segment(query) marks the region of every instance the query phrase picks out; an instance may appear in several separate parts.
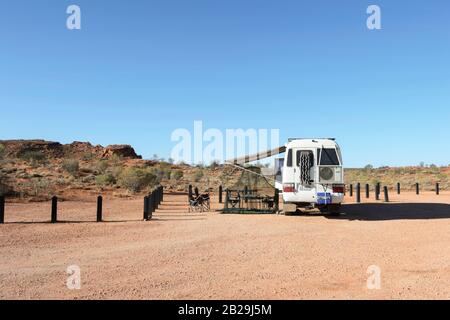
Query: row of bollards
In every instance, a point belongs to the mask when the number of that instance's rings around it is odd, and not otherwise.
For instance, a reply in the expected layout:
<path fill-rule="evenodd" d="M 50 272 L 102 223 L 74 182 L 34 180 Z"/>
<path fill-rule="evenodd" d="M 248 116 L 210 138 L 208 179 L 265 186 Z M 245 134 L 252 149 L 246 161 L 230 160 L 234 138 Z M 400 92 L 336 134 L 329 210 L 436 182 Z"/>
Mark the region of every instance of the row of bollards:
<path fill-rule="evenodd" d="M 50 222 L 53 223 L 57 223 L 58 221 L 58 197 L 54 196 L 51 199 L 51 217 Z M 102 222 L 102 206 L 103 200 L 102 196 L 98 196 L 97 201 L 97 222 Z M 0 224 L 4 224 L 5 208 L 5 198 L 4 196 L 0 196 Z"/>
<path fill-rule="evenodd" d="M 356 202 L 359 203 L 361 202 L 361 184 L 357 182 L 356 187 Z M 375 198 L 376 200 L 380 200 L 381 190 L 381 185 L 382 184 L 378 183 L 375 186 Z M 389 191 L 387 186 L 383 187 L 384 200 L 385 202 L 389 202 Z M 365 184 L 365 194 L 366 198 L 370 198 L 370 188 L 369 184 Z M 436 182 L 435 189 L 436 195 L 440 195 L 440 184 Z M 415 191 L 418 196 L 420 193 L 420 187 L 419 183 L 415 183 Z M 349 184 L 350 197 L 353 197 L 353 184 Z M 401 187 L 400 183 L 397 183 L 397 194 L 401 194 Z"/>
<path fill-rule="evenodd" d="M 144 220 L 148 221 L 152 218 L 152 214 L 159 206 L 163 202 L 164 198 L 164 190 L 162 186 L 159 186 L 149 195 L 144 198 Z M 51 223 L 58 223 L 58 197 L 54 196 L 51 200 Z M 98 195 L 97 202 L 97 217 L 96 222 L 103 222 L 103 197 Z M 5 210 L 5 197 L 0 195 L 0 224 L 4 224 Z"/>
<path fill-rule="evenodd" d="M 164 190 L 162 186 L 160 186 L 153 190 L 148 196 L 144 197 L 144 203 L 143 218 L 146 222 L 147 221 L 151 220 L 152 218 L 153 213 L 158 209 L 160 204 L 163 202 L 164 198 Z"/>

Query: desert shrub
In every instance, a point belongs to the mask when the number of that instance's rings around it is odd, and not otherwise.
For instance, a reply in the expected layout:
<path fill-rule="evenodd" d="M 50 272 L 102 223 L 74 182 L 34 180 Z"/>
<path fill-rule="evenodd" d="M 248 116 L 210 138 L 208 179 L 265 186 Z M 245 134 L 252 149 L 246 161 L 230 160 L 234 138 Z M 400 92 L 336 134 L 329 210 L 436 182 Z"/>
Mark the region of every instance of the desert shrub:
<path fill-rule="evenodd" d="M 183 171 L 181 170 L 176 170 L 171 172 L 171 177 L 169 177 L 173 180 L 179 181 L 183 176 Z"/>
<path fill-rule="evenodd" d="M 123 170 L 120 176 L 118 181 L 119 185 L 133 192 L 138 192 L 147 187 L 152 187 L 156 185 L 158 181 L 157 176 L 148 170 L 136 168 L 128 168 Z"/>
<path fill-rule="evenodd" d="M 95 155 L 91 152 L 86 152 L 82 155 L 81 159 L 85 161 L 90 161 L 94 159 Z"/>
<path fill-rule="evenodd" d="M 116 183 L 116 179 L 112 173 L 106 173 L 96 177 L 96 184 L 100 186 L 105 186 L 112 185 Z"/>
<path fill-rule="evenodd" d="M 44 163 L 46 159 L 45 155 L 42 152 L 38 151 L 27 151 L 20 155 L 20 158 L 26 161 L 33 166 L 36 166 Z"/>
<path fill-rule="evenodd" d="M 123 167 L 119 166 L 115 166 L 111 168 L 107 171 L 112 174 L 112 175 L 116 180 L 117 181 L 121 174 L 123 170 Z"/>
<path fill-rule="evenodd" d="M 117 166 L 121 164 L 123 160 L 123 157 L 119 155 L 115 154 L 113 154 L 109 159 L 109 163 L 113 166 Z"/>
<path fill-rule="evenodd" d="M 0 144 L 0 160 L 3 159 L 5 153 L 5 149 L 4 145 Z"/>
<path fill-rule="evenodd" d="M 108 162 L 105 160 L 99 160 L 96 164 L 96 170 L 102 174 L 104 174 L 108 168 L 109 166 Z"/>
<path fill-rule="evenodd" d="M 166 167 L 161 165 L 161 166 L 150 168 L 149 171 L 157 177 L 158 181 L 160 181 L 165 178 L 168 179 L 170 179 L 170 175 L 171 173 L 170 169 Z"/>
<path fill-rule="evenodd" d="M 201 169 L 199 169 L 195 172 L 194 177 L 195 182 L 199 182 L 202 178 L 204 175 L 203 170 Z"/>
<path fill-rule="evenodd" d="M 78 160 L 74 159 L 66 159 L 68 160 L 64 160 L 62 164 L 62 168 L 69 173 L 74 176 L 78 173 L 79 169 L 79 164 Z"/>

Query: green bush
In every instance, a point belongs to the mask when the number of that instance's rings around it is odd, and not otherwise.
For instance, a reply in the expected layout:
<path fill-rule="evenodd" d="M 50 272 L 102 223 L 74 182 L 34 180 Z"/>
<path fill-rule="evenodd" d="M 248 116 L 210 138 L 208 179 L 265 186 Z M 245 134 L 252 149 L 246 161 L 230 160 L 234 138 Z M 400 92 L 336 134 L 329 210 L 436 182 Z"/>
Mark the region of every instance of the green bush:
<path fill-rule="evenodd" d="M 100 186 L 104 186 L 113 185 L 116 183 L 116 179 L 113 174 L 109 173 L 105 173 L 96 177 L 96 184 Z"/>
<path fill-rule="evenodd" d="M 78 160 L 74 159 L 66 159 L 68 160 L 64 160 L 62 164 L 62 168 L 69 173 L 74 176 L 78 173 L 79 169 L 79 164 Z"/>
<path fill-rule="evenodd" d="M 180 181 L 183 176 L 183 171 L 181 170 L 174 170 L 176 171 L 172 171 L 171 174 L 170 178 L 173 180 Z"/>
<path fill-rule="evenodd" d="M 96 165 L 96 170 L 101 173 L 104 174 L 108 168 L 109 164 L 108 163 L 106 160 L 99 160 Z"/>
<path fill-rule="evenodd" d="M 86 152 L 82 155 L 81 159 L 86 161 L 90 161 L 94 159 L 95 155 L 91 152 Z"/>
<path fill-rule="evenodd" d="M 123 157 L 121 155 L 113 154 L 109 159 L 109 163 L 113 166 L 117 166 L 121 164 L 123 160 Z"/>
<path fill-rule="evenodd" d="M 135 168 L 128 168 L 123 170 L 120 176 L 118 181 L 119 185 L 133 192 L 138 192 L 146 188 L 155 186 L 158 182 L 157 176 L 148 170 L 141 169 Z"/>
<path fill-rule="evenodd" d="M 194 178 L 195 182 L 199 182 L 202 178 L 204 175 L 203 171 L 202 169 L 198 169 L 195 173 Z"/>
<path fill-rule="evenodd" d="M 20 155 L 20 159 L 21 158 L 26 161 L 30 164 L 34 166 L 44 163 L 46 159 L 45 155 L 42 152 L 38 151 L 27 151 Z"/>
<path fill-rule="evenodd" d="M 115 166 L 113 167 L 108 170 L 116 180 L 117 181 L 121 174 L 123 170 L 123 167 L 119 166 Z"/>
<path fill-rule="evenodd" d="M 0 144 L 0 159 L 3 159 L 5 153 L 5 149 L 4 145 Z"/>

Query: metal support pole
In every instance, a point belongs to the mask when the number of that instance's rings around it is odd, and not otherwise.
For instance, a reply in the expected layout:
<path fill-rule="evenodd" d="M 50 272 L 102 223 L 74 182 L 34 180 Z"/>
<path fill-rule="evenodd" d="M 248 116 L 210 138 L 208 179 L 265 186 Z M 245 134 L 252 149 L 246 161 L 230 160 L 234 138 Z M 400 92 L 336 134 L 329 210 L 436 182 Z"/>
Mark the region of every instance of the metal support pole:
<path fill-rule="evenodd" d="M 401 184 L 399 183 L 397 183 L 397 194 L 400 195 L 401 193 Z"/>
<path fill-rule="evenodd" d="M 436 183 L 436 195 L 439 195 L 440 193 L 440 184 L 438 183 Z"/>
<path fill-rule="evenodd" d="M 365 187 L 366 198 L 368 199 L 370 196 L 370 188 L 369 184 L 366 184 Z"/>
<path fill-rule="evenodd" d="M 350 189 L 349 194 L 350 192 L 350 197 L 353 197 L 353 184 L 350 184 Z"/>
<path fill-rule="evenodd" d="M 221 184 L 219 187 L 219 203 L 221 204 L 223 201 L 223 188 Z"/>
<path fill-rule="evenodd" d="M 420 190 L 419 183 L 416 183 L 416 195 L 419 195 L 420 194 Z"/>

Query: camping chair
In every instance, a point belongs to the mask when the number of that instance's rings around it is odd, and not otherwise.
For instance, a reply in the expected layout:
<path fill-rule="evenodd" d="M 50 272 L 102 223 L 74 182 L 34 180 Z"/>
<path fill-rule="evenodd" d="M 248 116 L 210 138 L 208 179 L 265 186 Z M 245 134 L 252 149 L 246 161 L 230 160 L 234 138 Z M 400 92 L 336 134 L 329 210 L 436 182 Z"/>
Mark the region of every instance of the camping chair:
<path fill-rule="evenodd" d="M 201 205 L 203 210 L 209 212 L 210 210 L 210 197 L 209 193 L 204 193 L 199 196 L 200 201 L 200 205 Z"/>

